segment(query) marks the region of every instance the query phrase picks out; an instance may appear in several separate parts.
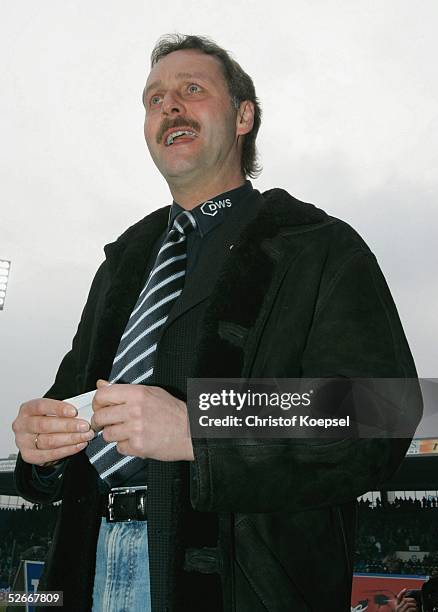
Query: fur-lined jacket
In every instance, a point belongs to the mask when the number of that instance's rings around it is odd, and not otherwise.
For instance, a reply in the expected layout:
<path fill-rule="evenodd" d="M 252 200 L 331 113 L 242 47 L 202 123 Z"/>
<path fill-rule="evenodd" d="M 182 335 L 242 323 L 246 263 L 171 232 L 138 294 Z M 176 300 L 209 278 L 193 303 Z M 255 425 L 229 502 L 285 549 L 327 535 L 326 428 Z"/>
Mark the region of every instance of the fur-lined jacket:
<path fill-rule="evenodd" d="M 194 439 L 194 462 L 144 462 L 148 489 L 148 529 L 153 612 L 349 612 L 355 529 L 355 499 L 366 491 L 379 489 L 398 467 L 409 445 L 409 439 L 363 439 L 324 440 L 268 439 L 260 440 Z M 160 340 L 154 382 L 180 397 L 186 397 L 186 378 L 232 378 L 367 377 L 415 379 L 415 366 L 391 295 L 373 254 L 352 227 L 309 204 L 298 201 L 279 188 L 261 194 L 254 190 L 245 204 L 248 215 L 237 214 L 221 226 L 192 273 Z M 98 378 L 107 378 L 121 335 L 144 282 L 148 255 L 167 225 L 169 206 L 149 215 L 105 248 L 106 260 L 96 274 L 71 351 L 64 357 L 48 397 L 63 399 L 93 389 Z M 46 590 L 64 590 L 64 611 L 91 611 L 96 545 L 100 521 L 97 476 L 83 452 L 68 461 L 62 477 L 45 493 L 33 485 L 31 466 L 18 459 L 15 482 L 21 495 L 37 502 L 63 501 L 44 578 Z M 398 408 L 417 422 L 421 414 L 421 397 L 416 385 L 409 394 L 400 393 Z M 166 337 L 172 327 L 173 345 Z"/>

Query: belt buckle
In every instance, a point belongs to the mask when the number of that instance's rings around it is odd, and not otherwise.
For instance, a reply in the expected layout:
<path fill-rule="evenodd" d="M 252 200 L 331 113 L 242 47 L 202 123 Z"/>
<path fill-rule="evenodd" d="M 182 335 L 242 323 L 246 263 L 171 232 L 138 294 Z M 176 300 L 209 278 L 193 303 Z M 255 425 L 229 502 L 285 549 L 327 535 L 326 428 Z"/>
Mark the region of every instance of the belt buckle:
<path fill-rule="evenodd" d="M 144 485 L 142 486 L 120 487 L 112 488 L 108 495 L 108 501 L 106 515 L 107 522 L 130 522 L 135 519 L 130 518 L 118 520 L 115 516 L 114 503 L 115 498 L 119 496 L 134 493 L 138 491 L 146 491 L 148 486 Z M 142 512 L 145 513 L 145 502 L 144 497 L 140 497 L 140 503 Z"/>

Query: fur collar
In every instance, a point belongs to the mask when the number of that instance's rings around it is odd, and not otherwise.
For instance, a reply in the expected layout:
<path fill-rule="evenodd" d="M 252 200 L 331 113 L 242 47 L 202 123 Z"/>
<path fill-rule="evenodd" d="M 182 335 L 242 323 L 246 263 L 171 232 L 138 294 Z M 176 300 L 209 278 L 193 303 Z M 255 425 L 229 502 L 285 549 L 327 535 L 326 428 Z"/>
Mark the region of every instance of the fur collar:
<path fill-rule="evenodd" d="M 210 298 L 201 334 L 198 365 L 196 371 L 198 376 L 240 376 L 243 356 L 241 345 L 223 334 L 222 323 L 227 322 L 247 330 L 255 324 L 267 290 L 272 280 L 276 263 L 265 245 L 283 229 L 322 223 L 328 219 L 326 213 L 312 205 L 295 199 L 282 189 L 273 189 L 261 194 L 255 189 L 251 197 L 258 201 L 259 212 L 254 219 L 247 224 L 226 260 Z M 89 357 L 87 385 L 94 387 L 96 379 L 109 374 L 119 340 L 145 279 L 145 268 L 154 244 L 167 227 L 169 205 L 155 211 L 125 231 L 118 240 L 105 247 L 109 280 L 106 295 L 101 298 L 104 302 L 93 345 Z M 222 363 L 227 372 L 218 371 L 217 364 Z M 207 364 L 216 364 L 214 372 L 209 372 Z M 221 352 L 223 359 L 217 359 L 217 351 Z"/>
<path fill-rule="evenodd" d="M 328 214 L 311 204 L 298 200 L 282 189 L 274 188 L 261 194 L 255 189 L 254 195 L 261 197 L 263 201 L 259 214 L 247 228 L 249 232 L 257 227 L 256 233 L 260 233 L 267 237 L 275 235 L 281 228 L 315 224 L 326 220 Z M 170 206 L 165 206 L 151 213 L 138 222 L 127 229 L 115 242 L 108 244 L 105 248 L 105 252 L 108 258 L 117 257 L 129 245 L 133 243 L 140 245 L 151 239 L 158 238 L 159 234 L 165 230 L 168 218 Z"/>

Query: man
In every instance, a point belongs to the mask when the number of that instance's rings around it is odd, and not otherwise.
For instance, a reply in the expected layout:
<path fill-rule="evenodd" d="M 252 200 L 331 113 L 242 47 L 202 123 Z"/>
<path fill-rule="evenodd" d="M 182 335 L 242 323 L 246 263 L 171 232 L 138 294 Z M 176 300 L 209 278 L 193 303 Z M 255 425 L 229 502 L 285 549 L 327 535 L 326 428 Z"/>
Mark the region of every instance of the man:
<path fill-rule="evenodd" d="M 147 216 L 105 249 L 106 259 L 95 277 L 71 351 L 65 357 L 47 398 L 24 403 L 13 425 L 20 454 L 16 472 L 17 488 L 26 498 L 41 502 L 63 501 L 45 578 L 45 588 L 63 590 L 66 610 L 149 610 L 149 583 L 152 612 L 206 611 L 271 612 L 350 609 L 350 599 L 356 496 L 379 485 L 396 470 L 408 446 L 409 440 L 202 440 L 190 438 L 186 394 L 186 378 L 355 377 L 415 377 L 415 368 L 392 299 L 373 255 L 351 227 L 277 188 L 260 195 L 244 178 L 257 172 L 255 141 L 260 122 L 260 111 L 252 80 L 224 50 L 205 38 L 177 36 L 161 40 L 152 53 L 152 66 L 144 91 L 146 141 L 154 162 L 169 185 L 174 203 Z M 62 400 L 96 388 L 92 427 L 101 433 L 92 441 L 86 424 L 72 417 L 77 413 Z M 121 480 L 122 490 L 109 497 L 106 485 L 122 469 L 137 464 L 136 458 L 142 458 L 141 467 Z M 399 411 L 421 412 L 418 395 L 400 398 Z M 126 494 L 129 504 L 116 509 L 118 517 L 134 519 L 129 523 L 110 520 L 113 502 Z M 102 467 L 101 458 L 119 450 L 118 458 Z M 178 246 L 183 250 L 164 261 L 161 257 Z M 163 307 L 161 320 L 151 316 Z M 184 285 L 167 285 L 185 277 Z"/>
<path fill-rule="evenodd" d="M 408 590 L 407 588 L 403 588 L 398 594 L 396 598 L 396 605 L 395 612 L 421 612 L 418 607 L 415 599 L 409 595 L 405 595 Z"/>

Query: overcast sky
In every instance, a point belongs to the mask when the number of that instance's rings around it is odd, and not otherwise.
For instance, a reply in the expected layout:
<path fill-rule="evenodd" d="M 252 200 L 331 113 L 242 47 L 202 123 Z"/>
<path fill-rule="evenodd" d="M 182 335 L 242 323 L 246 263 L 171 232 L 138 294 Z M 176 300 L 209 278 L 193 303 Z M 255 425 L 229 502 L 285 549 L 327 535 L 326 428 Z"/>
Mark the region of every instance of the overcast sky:
<path fill-rule="evenodd" d="M 42 395 L 51 384 L 61 357 L 68 350 L 94 273 L 103 256 L 102 245 L 115 239 L 124 229 L 155 208 L 171 202 L 166 184 L 151 162 L 143 140 L 141 93 L 147 75 L 150 50 L 161 34 L 174 31 L 209 35 L 231 52 L 254 79 L 264 113 L 258 144 L 264 171 L 254 184 L 260 191 L 277 185 L 349 222 L 360 232 L 377 256 L 393 294 L 421 376 L 438 378 L 437 255 L 438 84 L 436 74 L 438 3 L 434 0 L 384 0 L 291 0 L 279 2 L 198 2 L 87 0 L 20 0 L 2 4 L 0 26 L 0 81 L 1 189 L 0 258 L 13 260 L 4 312 L 0 312 L 1 375 L 3 426 L 0 431 L 0 457 L 15 451 L 10 425 L 21 402 Z"/>

